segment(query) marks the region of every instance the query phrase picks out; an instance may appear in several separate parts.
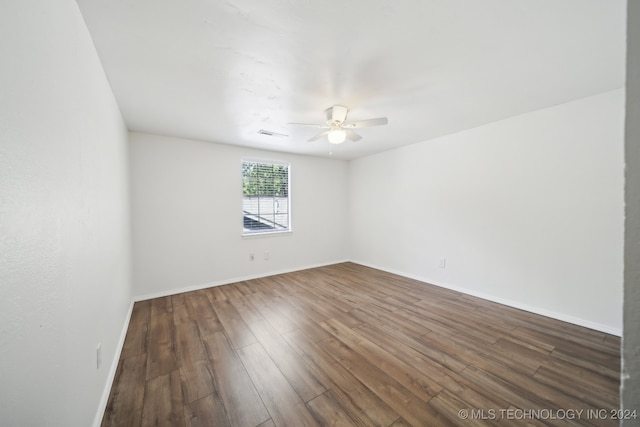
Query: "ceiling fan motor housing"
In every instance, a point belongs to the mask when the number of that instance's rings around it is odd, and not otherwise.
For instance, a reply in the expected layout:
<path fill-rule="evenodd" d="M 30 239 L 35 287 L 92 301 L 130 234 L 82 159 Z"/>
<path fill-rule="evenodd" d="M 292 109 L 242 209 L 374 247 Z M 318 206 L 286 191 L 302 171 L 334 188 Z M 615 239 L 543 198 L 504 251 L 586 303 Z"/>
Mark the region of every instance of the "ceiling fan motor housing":
<path fill-rule="evenodd" d="M 347 113 L 348 111 L 347 107 L 342 106 L 338 105 L 335 105 L 325 110 L 326 123 L 330 126 L 334 125 L 341 124 L 346 120 Z"/>

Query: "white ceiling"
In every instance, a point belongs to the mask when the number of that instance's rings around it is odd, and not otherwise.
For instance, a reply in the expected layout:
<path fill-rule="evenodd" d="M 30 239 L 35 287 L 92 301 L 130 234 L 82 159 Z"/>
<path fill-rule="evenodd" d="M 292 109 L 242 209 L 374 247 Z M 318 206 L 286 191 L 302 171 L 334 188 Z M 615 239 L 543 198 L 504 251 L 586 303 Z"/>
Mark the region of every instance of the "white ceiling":
<path fill-rule="evenodd" d="M 626 1 L 620 0 L 326 0 L 77 0 L 85 19 L 129 130 L 327 157 L 330 148 L 326 138 L 313 142 L 306 142 L 318 129 L 290 126 L 288 122 L 323 123 L 325 109 L 337 103 L 350 107 L 349 120 L 387 116 L 390 125 L 359 130 L 363 139 L 333 147 L 334 157 L 350 159 L 424 140 L 624 86 Z M 289 138 L 275 138 L 256 134 L 261 129 L 287 134 Z"/>

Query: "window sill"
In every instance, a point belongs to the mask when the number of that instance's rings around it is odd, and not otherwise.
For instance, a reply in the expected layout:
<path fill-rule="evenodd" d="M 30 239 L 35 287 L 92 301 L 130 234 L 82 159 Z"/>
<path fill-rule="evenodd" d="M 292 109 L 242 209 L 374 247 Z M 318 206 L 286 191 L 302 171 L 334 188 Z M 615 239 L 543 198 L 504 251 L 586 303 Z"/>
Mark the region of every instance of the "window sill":
<path fill-rule="evenodd" d="M 288 230 L 286 231 L 265 232 L 259 233 L 261 232 L 242 234 L 242 238 L 245 239 L 266 238 L 267 237 L 276 237 L 290 235 L 294 232 L 292 230 Z"/>

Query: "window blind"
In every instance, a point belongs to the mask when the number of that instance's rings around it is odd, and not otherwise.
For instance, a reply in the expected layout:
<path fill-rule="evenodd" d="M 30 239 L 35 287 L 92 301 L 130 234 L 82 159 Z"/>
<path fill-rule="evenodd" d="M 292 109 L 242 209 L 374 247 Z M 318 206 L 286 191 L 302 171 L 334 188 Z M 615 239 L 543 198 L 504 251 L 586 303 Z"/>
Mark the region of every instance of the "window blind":
<path fill-rule="evenodd" d="M 242 165 L 243 220 L 243 234 L 251 234 L 290 231 L 289 164 L 249 161 L 243 160 Z"/>

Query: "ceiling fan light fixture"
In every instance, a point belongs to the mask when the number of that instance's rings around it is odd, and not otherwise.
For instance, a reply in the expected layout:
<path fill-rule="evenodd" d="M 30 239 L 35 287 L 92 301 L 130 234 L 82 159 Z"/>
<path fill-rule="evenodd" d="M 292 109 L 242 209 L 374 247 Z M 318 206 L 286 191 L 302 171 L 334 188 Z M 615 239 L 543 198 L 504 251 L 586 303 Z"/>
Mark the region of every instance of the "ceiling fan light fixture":
<path fill-rule="evenodd" d="M 340 105 L 335 105 L 325 110 L 326 120 L 326 124 L 290 123 L 289 124 L 323 129 L 324 130 L 308 139 L 308 142 L 312 142 L 327 136 L 329 143 L 335 145 L 343 143 L 348 139 L 351 141 L 357 141 L 363 138 L 353 129 L 384 125 L 388 124 L 388 119 L 384 117 L 347 122 L 348 108 Z"/>
<path fill-rule="evenodd" d="M 327 136 L 330 143 L 333 144 L 339 144 L 343 143 L 346 139 L 346 131 L 343 129 L 338 129 L 333 129 L 329 132 Z"/>

